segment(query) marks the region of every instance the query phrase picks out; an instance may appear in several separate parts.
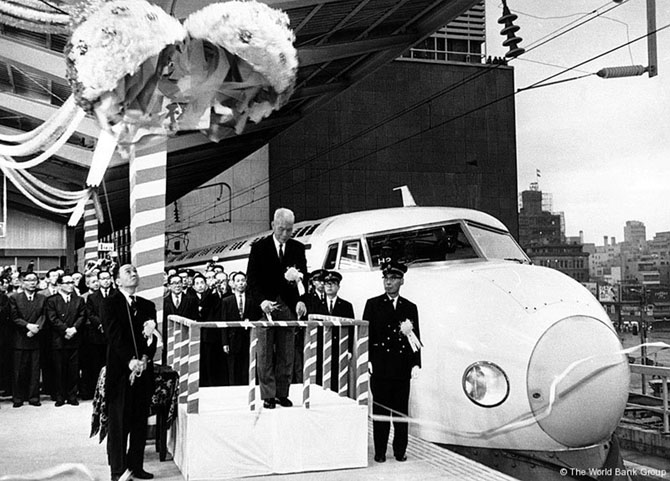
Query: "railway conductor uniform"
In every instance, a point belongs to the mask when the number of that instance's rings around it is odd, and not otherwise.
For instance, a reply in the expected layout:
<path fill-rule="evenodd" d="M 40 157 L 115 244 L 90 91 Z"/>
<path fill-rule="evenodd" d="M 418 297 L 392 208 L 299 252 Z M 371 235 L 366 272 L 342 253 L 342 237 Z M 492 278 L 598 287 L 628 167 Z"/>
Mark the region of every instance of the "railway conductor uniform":
<path fill-rule="evenodd" d="M 405 298 L 399 296 L 399 290 L 404 281 L 404 277 L 407 267 L 401 264 L 391 262 L 382 266 L 385 294 L 368 300 L 364 309 L 363 319 L 369 321 L 370 361 L 372 366 L 371 387 L 373 398 L 373 415 L 397 417 L 408 415 L 408 409 L 411 377 L 417 374 L 421 365 L 420 350 L 414 352 L 407 338 L 400 330 L 400 324 L 406 320 L 411 321 L 415 335 L 419 338 L 419 326 L 417 306 Z M 375 461 L 383 463 L 386 459 L 386 451 L 390 430 L 390 421 L 374 419 L 373 424 L 373 434 L 375 450 Z M 408 423 L 394 421 L 394 430 L 393 447 L 394 455 L 398 461 L 405 461 L 408 441 Z"/>

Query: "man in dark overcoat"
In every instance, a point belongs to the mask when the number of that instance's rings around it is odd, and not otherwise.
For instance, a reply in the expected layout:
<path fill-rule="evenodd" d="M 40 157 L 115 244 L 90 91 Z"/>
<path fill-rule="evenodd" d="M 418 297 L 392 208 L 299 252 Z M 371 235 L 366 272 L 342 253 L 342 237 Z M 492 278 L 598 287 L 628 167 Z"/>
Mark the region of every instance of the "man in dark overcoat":
<path fill-rule="evenodd" d="M 108 426 L 107 451 L 112 481 L 117 481 L 126 470 L 131 470 L 133 479 L 152 479 L 153 475 L 145 471 L 143 465 L 150 403 L 153 390 L 153 357 L 155 353 L 157 340 L 152 336 L 156 325 L 156 309 L 153 303 L 135 294 L 140 280 L 134 265 L 126 264 L 121 266 L 115 276 L 117 289 L 102 302 L 101 317 L 108 341 L 105 387 L 108 411 Z"/>
<path fill-rule="evenodd" d="M 241 327 L 223 328 L 222 335 L 222 343 L 224 352 L 228 357 L 229 385 L 244 385 L 248 383 L 249 375 L 249 351 L 250 337 L 249 328 Z M 247 281 L 246 274 L 242 272 L 237 272 L 232 275 L 233 287 L 233 294 L 223 299 L 221 305 L 221 319 L 225 321 L 233 321 L 256 320 L 262 316 L 259 306 L 255 305 L 246 291 L 247 287 Z"/>
<path fill-rule="evenodd" d="M 40 338 L 45 322 L 44 305 L 47 298 L 37 292 L 39 278 L 33 271 L 23 274 L 23 291 L 10 297 L 11 320 L 13 324 L 12 342 L 13 354 L 13 368 L 12 387 L 13 407 L 20 407 L 26 399 L 33 406 L 41 406 L 39 391 L 40 346 Z"/>
<path fill-rule="evenodd" d="M 59 277 L 57 282 L 59 293 L 46 299 L 45 306 L 46 319 L 50 326 L 52 355 L 54 367 L 56 407 L 62 406 L 66 400 L 69 404 L 78 405 L 79 363 L 79 353 L 85 320 L 85 305 L 83 299 L 74 292 L 74 281 L 71 275 L 64 275 Z"/>

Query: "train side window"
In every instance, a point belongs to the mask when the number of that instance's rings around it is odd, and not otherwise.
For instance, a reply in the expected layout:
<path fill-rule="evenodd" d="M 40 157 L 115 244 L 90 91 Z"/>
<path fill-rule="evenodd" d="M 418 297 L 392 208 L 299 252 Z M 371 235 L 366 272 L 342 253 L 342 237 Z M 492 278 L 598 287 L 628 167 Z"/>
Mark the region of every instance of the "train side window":
<path fill-rule="evenodd" d="M 356 239 L 354 240 L 344 241 L 342 245 L 342 249 L 340 257 L 339 266 L 340 269 L 357 269 L 366 268 L 367 266 L 364 255 L 362 245 L 360 239 Z"/>
<path fill-rule="evenodd" d="M 323 267 L 325 269 L 331 270 L 335 268 L 337 256 L 338 248 L 338 244 L 333 244 L 328 247 L 327 255 Z"/>

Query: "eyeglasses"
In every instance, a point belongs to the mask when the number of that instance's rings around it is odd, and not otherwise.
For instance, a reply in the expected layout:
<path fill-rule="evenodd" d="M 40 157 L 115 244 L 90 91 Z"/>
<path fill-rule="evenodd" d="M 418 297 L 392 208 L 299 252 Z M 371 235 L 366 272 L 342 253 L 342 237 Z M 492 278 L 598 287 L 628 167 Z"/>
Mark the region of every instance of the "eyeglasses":
<path fill-rule="evenodd" d="M 182 282 L 181 281 L 177 281 L 175 282 L 170 282 L 170 285 L 176 285 L 174 286 L 181 285 L 182 285 Z"/>
<path fill-rule="evenodd" d="M 76 282 L 72 281 L 63 281 L 62 284 L 73 284 Z"/>
<path fill-rule="evenodd" d="M 386 280 L 399 280 L 403 278 L 400 276 L 390 275 L 386 275 L 388 276 L 383 276 L 383 279 Z"/>

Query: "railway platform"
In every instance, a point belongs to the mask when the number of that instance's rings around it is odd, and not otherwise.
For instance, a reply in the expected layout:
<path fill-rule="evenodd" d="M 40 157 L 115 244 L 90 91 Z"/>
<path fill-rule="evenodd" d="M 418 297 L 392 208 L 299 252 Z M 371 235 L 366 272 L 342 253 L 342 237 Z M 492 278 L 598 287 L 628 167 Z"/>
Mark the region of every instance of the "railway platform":
<path fill-rule="evenodd" d="M 79 406 L 66 405 L 56 408 L 53 402 L 42 398 L 42 407 L 34 407 L 27 404 L 20 408 L 12 408 L 12 403 L 8 400 L 0 402 L 0 458 L 0 478 L 9 475 L 25 475 L 32 472 L 49 469 L 67 463 L 77 463 L 86 466 L 97 479 L 103 481 L 109 479 L 109 470 L 106 459 L 105 443 L 99 444 L 97 437 L 89 438 L 92 408 L 90 401 L 82 401 Z M 374 463 L 371 449 L 369 451 L 367 467 L 352 469 L 278 475 L 258 476 L 245 479 L 281 481 L 304 481 L 316 479 L 327 481 L 349 480 L 354 481 L 370 481 L 375 480 L 398 481 L 410 479 L 459 481 L 464 480 L 513 481 L 514 479 L 450 451 L 438 447 L 414 437 L 410 437 L 407 462 L 396 462 L 392 456 L 384 463 Z M 181 472 L 171 459 L 161 462 L 151 440 L 145 450 L 145 469 L 154 474 L 157 481 L 184 481 Z M 52 478 L 57 480 L 74 479 L 84 480 L 88 478 L 80 476 Z M 369 443 L 371 447 L 371 425 Z"/>

